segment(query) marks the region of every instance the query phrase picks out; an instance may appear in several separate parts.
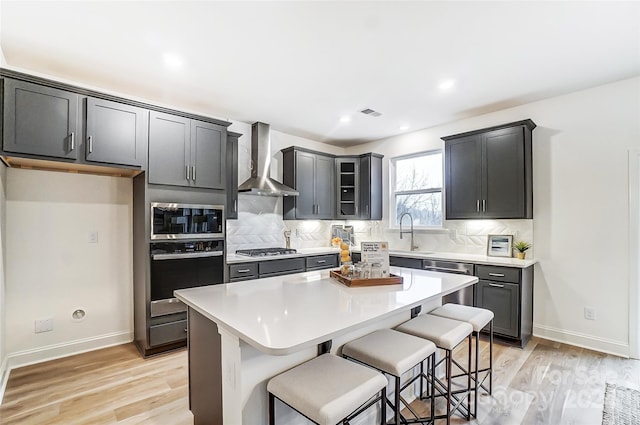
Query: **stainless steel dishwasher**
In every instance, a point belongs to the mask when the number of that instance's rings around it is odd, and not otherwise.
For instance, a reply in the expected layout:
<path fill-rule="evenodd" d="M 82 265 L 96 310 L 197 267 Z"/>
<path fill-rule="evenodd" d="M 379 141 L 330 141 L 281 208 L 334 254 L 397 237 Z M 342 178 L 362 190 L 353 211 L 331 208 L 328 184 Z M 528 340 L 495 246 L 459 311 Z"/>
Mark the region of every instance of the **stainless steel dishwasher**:
<path fill-rule="evenodd" d="M 474 275 L 474 264 L 454 262 L 439 260 L 423 260 L 423 269 L 433 271 L 469 275 Z M 474 291 L 475 285 L 471 285 L 458 291 L 443 297 L 442 304 L 453 303 L 471 306 L 474 306 Z"/>

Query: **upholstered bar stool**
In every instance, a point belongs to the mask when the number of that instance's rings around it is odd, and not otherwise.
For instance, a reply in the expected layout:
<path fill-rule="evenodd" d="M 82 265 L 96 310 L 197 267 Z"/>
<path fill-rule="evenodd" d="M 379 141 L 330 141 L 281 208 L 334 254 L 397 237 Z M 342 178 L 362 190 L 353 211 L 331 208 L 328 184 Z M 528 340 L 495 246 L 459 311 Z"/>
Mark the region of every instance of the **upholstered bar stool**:
<path fill-rule="evenodd" d="M 346 422 L 369 408 L 381 399 L 381 424 L 386 424 L 386 391 L 387 379 L 380 373 L 370 368 L 327 353 L 306 362 L 272 378 L 267 385 L 269 396 L 269 425 L 275 425 L 275 398 L 277 398 L 316 424 L 325 425 L 333 425 Z"/>
<path fill-rule="evenodd" d="M 453 407 L 453 412 L 458 411 L 468 420 L 470 419 L 470 407 L 471 373 L 466 373 L 468 386 L 464 389 L 453 391 L 452 386 L 453 375 L 452 370 L 453 350 L 466 339 L 469 343 L 468 354 L 468 363 L 471 364 L 471 336 L 473 329 L 469 323 L 454 320 L 429 314 L 422 314 L 398 326 L 396 330 L 432 341 L 437 347 L 443 350 L 445 354 L 444 358 L 437 362 L 436 366 L 444 362 L 446 366 L 446 385 L 433 374 L 434 388 L 441 394 L 433 396 L 443 396 L 447 399 L 445 415 L 436 415 L 435 419 L 446 419 L 447 425 L 449 425 Z M 463 405 L 465 398 L 467 403 Z"/>
<path fill-rule="evenodd" d="M 491 310 L 470 306 L 448 303 L 430 312 L 429 314 L 469 323 L 473 328 L 473 333 L 475 337 L 474 402 L 473 416 L 477 416 L 478 394 L 479 389 L 484 389 L 488 394 L 492 395 L 493 335 L 493 322 L 494 314 Z M 479 369 L 479 332 L 489 324 L 489 365 L 487 368 Z M 489 380 L 489 384 L 488 388 L 483 385 L 487 377 Z M 478 378 L 480 373 L 486 373 L 482 379 Z"/>
<path fill-rule="evenodd" d="M 429 418 L 419 417 L 401 397 L 401 392 L 418 379 L 433 383 L 424 373 L 423 367 L 426 359 L 429 374 L 433 376 L 434 370 L 436 347 L 434 343 L 425 339 L 390 329 L 381 329 L 343 345 L 342 354 L 345 358 L 352 359 L 372 367 L 395 378 L 395 391 L 394 404 L 387 400 L 386 401 L 394 410 L 394 424 L 407 423 L 422 423 L 433 424 L 434 410 L 433 387 L 430 388 L 431 402 L 431 412 Z M 420 365 L 420 373 L 401 386 L 401 376 L 416 367 Z M 416 419 L 407 419 L 401 416 L 401 401 L 413 415 Z"/>

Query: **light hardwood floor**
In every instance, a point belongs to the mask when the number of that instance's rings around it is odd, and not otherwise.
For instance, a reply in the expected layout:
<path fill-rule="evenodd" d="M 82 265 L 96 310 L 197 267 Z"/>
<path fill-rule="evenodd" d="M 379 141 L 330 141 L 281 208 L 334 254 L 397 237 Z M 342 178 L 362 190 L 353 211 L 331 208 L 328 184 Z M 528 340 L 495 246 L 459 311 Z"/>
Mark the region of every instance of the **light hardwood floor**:
<path fill-rule="evenodd" d="M 11 373 L 0 412 L 0 423 L 4 425 L 105 424 L 192 425 L 193 420 L 188 408 L 187 351 L 176 352 L 149 359 L 142 359 L 131 343 L 14 370 Z M 600 424 L 605 381 L 640 388 L 640 361 L 623 359 L 583 349 L 534 338 L 523 350 L 496 343 L 495 360 L 494 397 L 480 397 L 478 418 L 470 423 L 477 425 L 510 424 Z M 482 355 L 485 360 L 488 355 L 487 343 L 481 343 Z M 459 424 L 467 422 L 456 417 L 452 423 Z M 420 402 L 414 402 L 414 407 L 421 409 Z"/>

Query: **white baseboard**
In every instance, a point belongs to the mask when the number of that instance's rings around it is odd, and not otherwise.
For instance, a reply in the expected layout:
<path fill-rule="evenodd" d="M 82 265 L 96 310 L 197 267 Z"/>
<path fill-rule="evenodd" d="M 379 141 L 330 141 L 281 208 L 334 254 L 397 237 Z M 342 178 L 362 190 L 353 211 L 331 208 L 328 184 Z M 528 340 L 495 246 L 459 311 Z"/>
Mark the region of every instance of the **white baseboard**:
<path fill-rule="evenodd" d="M 539 337 L 550 340 L 576 346 L 617 356 L 627 358 L 629 357 L 630 347 L 628 343 L 604 338 L 596 337 L 590 335 L 547 326 L 534 324 L 533 329 L 533 335 Z"/>
<path fill-rule="evenodd" d="M 8 358 L 6 355 L 0 362 L 0 405 L 1 405 L 8 380 L 10 369 L 9 371 L 8 364 Z"/>
<path fill-rule="evenodd" d="M 17 352 L 8 354 L 8 370 L 29 365 L 43 362 L 99 349 L 126 343 L 133 341 L 133 331 L 123 331 L 86 338 Z"/>

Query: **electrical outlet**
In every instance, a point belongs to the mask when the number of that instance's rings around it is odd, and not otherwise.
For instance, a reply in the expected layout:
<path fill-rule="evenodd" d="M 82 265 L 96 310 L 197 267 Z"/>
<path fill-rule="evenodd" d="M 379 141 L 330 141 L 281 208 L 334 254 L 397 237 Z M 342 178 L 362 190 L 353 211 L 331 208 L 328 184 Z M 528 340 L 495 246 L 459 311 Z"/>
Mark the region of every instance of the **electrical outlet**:
<path fill-rule="evenodd" d="M 584 318 L 588 320 L 596 320 L 596 312 L 595 308 L 591 307 L 585 307 L 584 310 Z"/>
<path fill-rule="evenodd" d="M 91 231 L 88 235 L 88 243 L 98 243 L 98 232 L 96 231 L 92 232 Z"/>
<path fill-rule="evenodd" d="M 53 330 L 53 318 L 49 318 L 47 319 L 35 320 L 35 333 L 39 333 L 51 331 Z"/>

